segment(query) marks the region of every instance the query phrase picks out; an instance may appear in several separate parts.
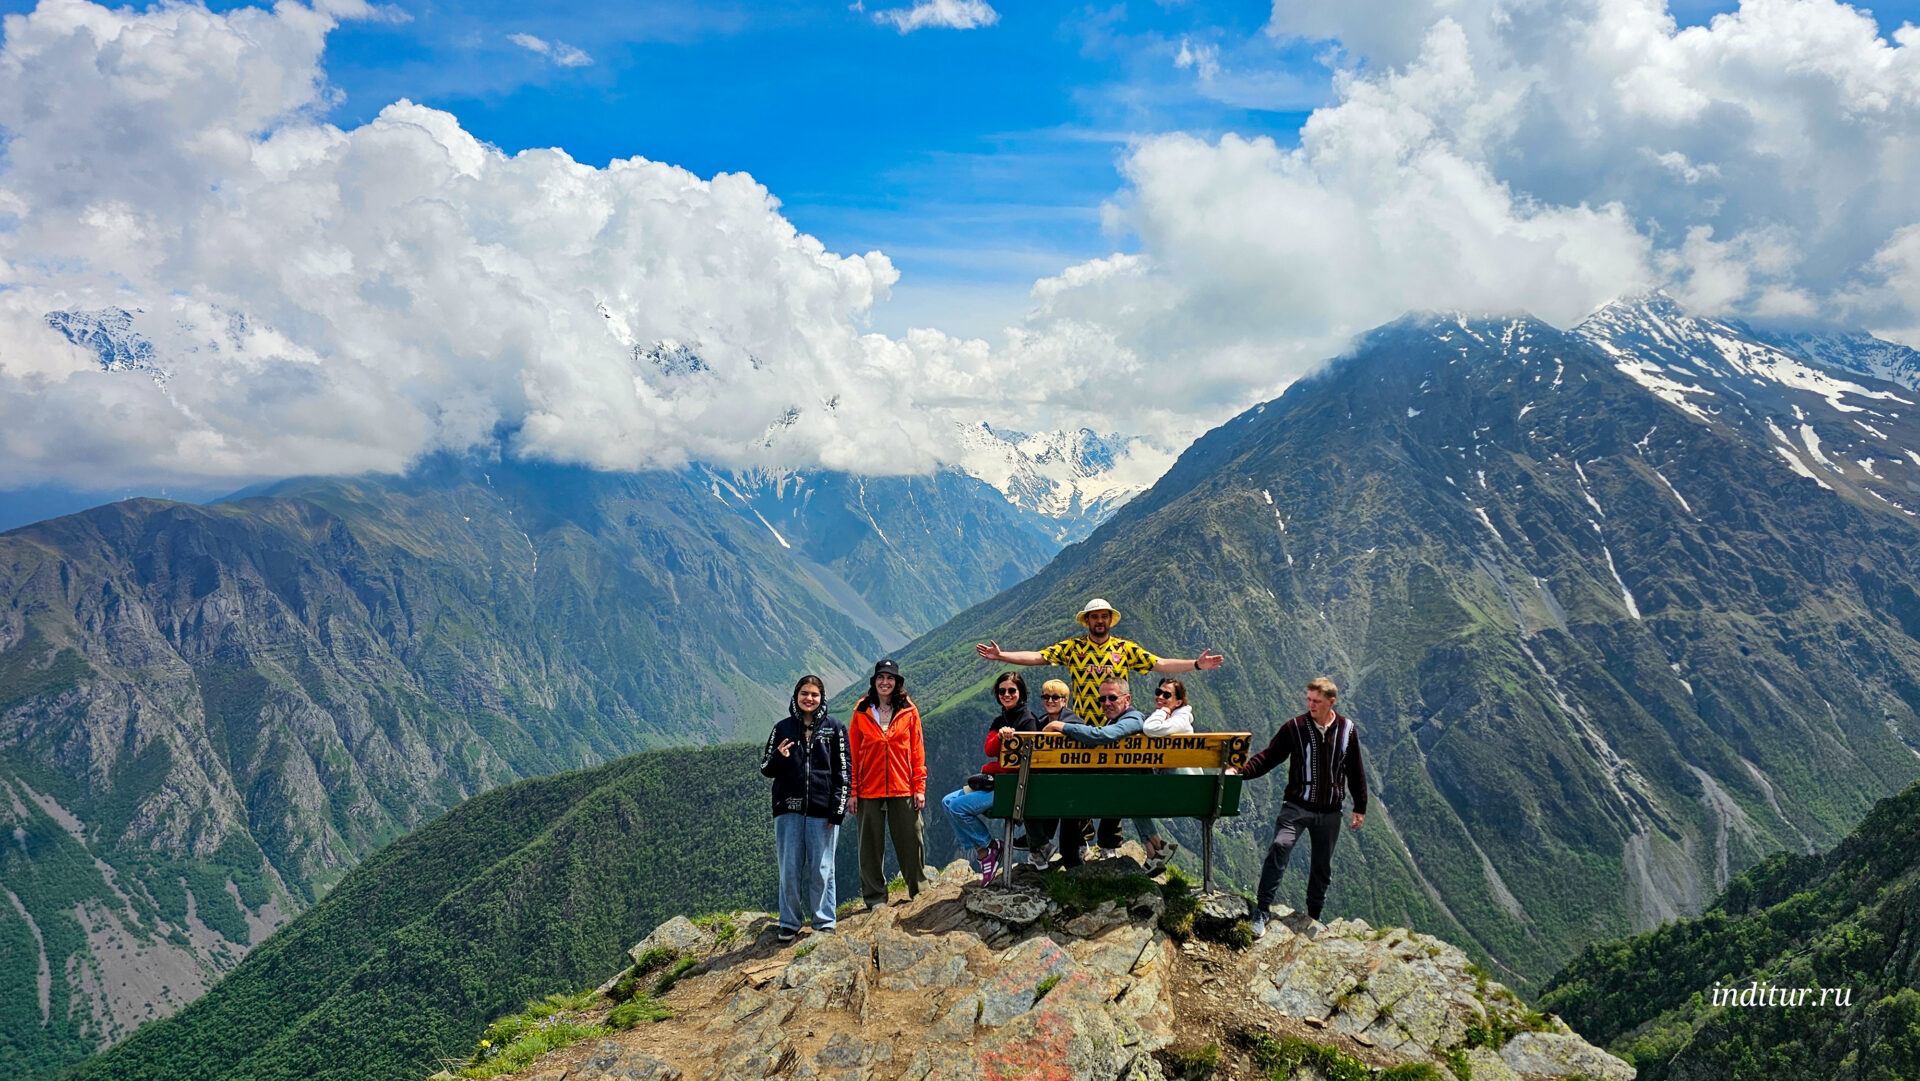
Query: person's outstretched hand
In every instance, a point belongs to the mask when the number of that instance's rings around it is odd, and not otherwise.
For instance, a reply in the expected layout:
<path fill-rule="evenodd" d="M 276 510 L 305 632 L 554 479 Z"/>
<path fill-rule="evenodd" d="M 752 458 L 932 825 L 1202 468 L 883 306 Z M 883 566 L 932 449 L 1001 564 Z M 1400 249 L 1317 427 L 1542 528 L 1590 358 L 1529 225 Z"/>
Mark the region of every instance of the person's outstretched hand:
<path fill-rule="evenodd" d="M 1002 651 L 994 640 L 976 645 L 976 654 L 989 661 L 999 661 L 1003 659 Z"/>
<path fill-rule="evenodd" d="M 1202 654 L 1196 659 L 1196 670 L 1202 670 L 1216 669 L 1224 665 L 1224 656 L 1211 650 L 1203 650 Z"/>

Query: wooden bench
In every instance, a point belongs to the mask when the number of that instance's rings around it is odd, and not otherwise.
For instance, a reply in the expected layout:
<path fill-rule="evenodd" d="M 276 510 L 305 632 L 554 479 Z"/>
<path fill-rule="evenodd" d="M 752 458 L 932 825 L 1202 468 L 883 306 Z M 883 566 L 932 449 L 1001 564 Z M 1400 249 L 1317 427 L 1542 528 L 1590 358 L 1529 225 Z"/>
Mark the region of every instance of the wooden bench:
<path fill-rule="evenodd" d="M 1188 817 L 1202 819 L 1203 890 L 1212 890 L 1213 824 L 1217 817 L 1238 815 L 1242 778 L 1221 771 L 1243 766 L 1251 746 L 1251 734 L 1207 732 L 1160 737 L 1137 735 L 1106 746 L 1091 747 L 1056 733 L 1019 733 L 1001 738 L 999 765 L 1015 772 L 997 774 L 993 803 L 985 815 L 1007 820 L 999 881 L 1005 882 L 1011 872 L 1014 828 L 1029 819 L 1088 819 L 1142 817 Z M 1145 773 L 1144 769 L 1200 768 L 1211 771 L 1203 774 Z"/>

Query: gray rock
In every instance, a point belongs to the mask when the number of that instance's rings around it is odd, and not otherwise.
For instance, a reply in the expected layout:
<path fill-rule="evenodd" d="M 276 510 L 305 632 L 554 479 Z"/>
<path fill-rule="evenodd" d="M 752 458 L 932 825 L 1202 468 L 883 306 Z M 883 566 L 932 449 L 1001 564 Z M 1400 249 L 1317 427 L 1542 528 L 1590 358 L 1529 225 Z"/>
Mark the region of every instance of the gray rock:
<path fill-rule="evenodd" d="M 776 1025 L 784 1023 L 796 1008 L 791 996 L 776 994 L 746 986 L 734 993 L 708 1023 L 704 1030 L 711 1032 L 729 1031 L 744 1023 L 764 1019 Z"/>
<path fill-rule="evenodd" d="M 1004 953 L 1000 959 L 1000 971 L 989 979 L 980 992 L 982 1004 L 978 1024 L 990 1027 L 1001 1025 L 1031 1008 L 1036 998 L 1038 985 L 1053 975 L 1063 977 L 1077 968 L 1074 959 L 1049 938 L 1034 938 L 1018 944 Z"/>
<path fill-rule="evenodd" d="M 1067 933 L 1082 938 L 1093 938 L 1111 928 L 1132 922 L 1128 911 L 1112 900 L 1102 902 L 1095 910 L 1075 917 L 1064 924 L 1064 929 Z"/>
<path fill-rule="evenodd" d="M 1249 917 L 1251 913 L 1251 906 L 1243 896 L 1221 890 L 1199 895 L 1198 899 L 1199 903 L 1196 915 L 1224 921 L 1232 921 Z"/>
<path fill-rule="evenodd" d="M 639 1051 L 623 1048 L 618 1042 L 606 1041 L 597 1046 L 592 1056 L 565 1074 L 566 1081 L 681 1081 L 681 1071 L 665 1062 Z"/>
<path fill-rule="evenodd" d="M 795 1078 L 813 1078 L 822 1081 L 868 1081 L 873 1075 L 873 1066 L 892 1061 L 891 1045 L 883 1040 L 865 1041 L 849 1033 L 841 1032 L 833 1035 L 823 1047 L 809 1060 L 801 1063 L 791 1076 Z"/>
<path fill-rule="evenodd" d="M 712 934 L 696 926 L 684 916 L 675 916 L 657 927 L 648 935 L 629 949 L 628 955 L 636 963 L 643 954 L 657 947 L 664 946 L 672 948 L 684 955 L 694 955 L 705 951 L 714 943 Z"/>
<path fill-rule="evenodd" d="M 978 993 L 969 993 L 957 999 L 927 1031 L 927 1039 L 942 1042 L 962 1042 L 973 1038 L 982 1006 L 982 996 Z M 908 1073 L 912 1073 L 911 1064 Z"/>
<path fill-rule="evenodd" d="M 972 886 L 963 890 L 962 901 L 967 911 L 1012 927 L 1023 927 L 1031 924 L 1050 911 L 1057 911 L 1057 906 L 1038 888 L 1030 886 L 1014 886 L 1005 888 Z"/>
<path fill-rule="evenodd" d="M 781 986 L 794 992 L 798 1007 L 810 1009 L 847 1009 L 859 1012 L 864 1010 L 871 956 L 863 945 L 839 934 L 822 934 L 810 940 L 811 950 L 791 962 L 781 977 Z"/>
<path fill-rule="evenodd" d="M 1467 1051 L 1467 1059 L 1471 1069 L 1471 1077 L 1476 1081 L 1522 1081 L 1518 1074 L 1502 1060 L 1497 1052 L 1489 1048 L 1477 1047 Z"/>
<path fill-rule="evenodd" d="M 892 928 L 882 928 L 874 934 L 875 956 L 878 971 L 882 974 L 901 972 L 911 967 L 936 948 L 938 940 L 922 935 L 911 935 Z"/>
<path fill-rule="evenodd" d="M 1501 1050 L 1501 1057 L 1514 1071 L 1557 1077 L 1580 1073 L 1597 1081 L 1633 1081 L 1636 1072 L 1633 1066 L 1575 1036 L 1546 1032 L 1524 1032 L 1513 1036 Z"/>
<path fill-rule="evenodd" d="M 1133 972 L 1147 954 L 1156 934 L 1153 926 L 1132 924 L 1117 928 L 1095 940 L 1072 942 L 1068 947 L 1069 951 L 1081 965 L 1110 976 L 1120 976 Z"/>
<path fill-rule="evenodd" d="M 976 981 L 968 967 L 964 955 L 949 953 L 930 954 L 900 973 L 880 977 L 877 982 L 881 988 L 888 990 L 912 990 L 941 987 L 972 986 Z"/>

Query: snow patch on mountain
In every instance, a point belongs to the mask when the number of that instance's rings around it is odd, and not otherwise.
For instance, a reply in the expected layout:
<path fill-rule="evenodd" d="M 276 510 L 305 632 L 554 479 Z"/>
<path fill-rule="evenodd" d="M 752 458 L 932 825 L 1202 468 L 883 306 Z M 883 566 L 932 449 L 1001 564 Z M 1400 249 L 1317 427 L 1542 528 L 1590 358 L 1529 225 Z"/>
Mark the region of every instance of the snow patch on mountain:
<path fill-rule="evenodd" d="M 1097 433 L 1085 428 L 1034 433 L 1000 429 L 985 422 L 956 426 L 961 452 L 958 468 L 1002 492 L 1011 503 L 1062 544 L 1082 539 L 1128 500 L 1151 485 L 1172 465 L 1176 455 L 1139 436 Z"/>

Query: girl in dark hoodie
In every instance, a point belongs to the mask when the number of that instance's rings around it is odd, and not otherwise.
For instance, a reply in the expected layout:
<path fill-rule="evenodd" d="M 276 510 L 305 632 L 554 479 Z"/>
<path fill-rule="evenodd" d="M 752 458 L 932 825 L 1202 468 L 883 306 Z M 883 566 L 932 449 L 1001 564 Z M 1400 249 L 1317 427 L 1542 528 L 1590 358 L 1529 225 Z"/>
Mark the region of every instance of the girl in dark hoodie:
<path fill-rule="evenodd" d="M 776 723 L 769 735 L 761 765 L 762 775 L 773 779 L 772 804 L 779 875 L 779 941 L 791 942 L 810 913 L 815 930 L 832 931 L 836 917 L 835 852 L 838 828 L 847 812 L 851 777 L 849 743 L 846 729 L 826 712 L 822 679 L 809 673 L 796 682 L 787 717 Z"/>
<path fill-rule="evenodd" d="M 943 798 L 943 806 L 948 815 L 957 840 L 964 847 L 971 847 L 974 858 L 979 862 L 984 882 L 990 882 L 1006 853 L 1002 853 L 1000 842 L 992 839 L 985 812 L 993 803 L 992 775 L 1004 772 L 998 761 L 1002 731 L 1009 729 L 1020 732 L 1039 731 L 1040 725 L 1028 703 L 1028 690 L 1023 678 L 1012 671 L 1005 671 L 995 679 L 994 692 L 1001 711 L 990 724 L 983 750 L 989 757 L 982 774 Z M 1051 833 L 1052 822 L 1028 821 L 1028 837 L 1044 838 Z"/>

